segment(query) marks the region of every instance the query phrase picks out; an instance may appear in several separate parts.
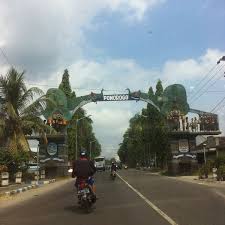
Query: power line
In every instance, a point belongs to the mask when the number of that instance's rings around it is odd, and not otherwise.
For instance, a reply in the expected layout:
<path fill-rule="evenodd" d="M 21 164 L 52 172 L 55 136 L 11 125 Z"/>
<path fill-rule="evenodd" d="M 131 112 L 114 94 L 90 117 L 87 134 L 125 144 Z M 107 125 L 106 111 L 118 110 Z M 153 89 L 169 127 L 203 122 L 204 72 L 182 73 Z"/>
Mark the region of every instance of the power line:
<path fill-rule="evenodd" d="M 222 70 L 225 65 L 221 66 L 223 67 L 220 67 L 220 69 L 206 82 L 204 86 L 203 85 L 201 89 L 199 89 L 199 90 L 196 94 L 200 92 L 206 85 L 210 84 L 208 85 L 210 86 L 206 87 L 205 91 L 204 89 L 203 91 L 200 95 L 196 97 L 191 99 L 191 103 L 195 102 L 197 100 L 205 93 L 206 93 L 207 90 L 211 87 L 220 79 L 221 79 L 221 76 L 218 76 L 217 78 L 213 83 L 209 84 L 213 78 L 216 77 L 217 74 Z"/>
<path fill-rule="evenodd" d="M 94 91 L 101 91 L 102 89 L 103 88 L 88 88 L 90 89 L 86 88 L 72 87 L 70 88 L 73 90 L 79 90 Z M 57 88 L 59 87 L 55 85 L 39 84 L 35 83 L 31 83 L 27 82 L 28 85 L 33 86 L 47 87 L 52 88 Z M 104 89 L 102 90 L 108 92 L 112 91 L 111 92 L 115 91 L 118 92 L 123 92 L 126 90 L 122 90 L 116 89 L 118 90 L 114 89 Z"/>
<path fill-rule="evenodd" d="M 219 111 L 225 107 L 225 103 L 224 105 L 220 106 L 216 111 Z"/>
<path fill-rule="evenodd" d="M 203 78 L 203 79 L 200 80 L 195 87 L 196 88 L 206 79 L 209 77 L 211 72 L 216 68 L 218 64 L 215 65 L 207 72 Z M 193 92 L 192 94 L 194 94 Z"/>
<path fill-rule="evenodd" d="M 225 107 L 225 104 L 222 105 L 218 108 L 214 111 L 217 112 L 221 110 Z"/>
<path fill-rule="evenodd" d="M 13 66 L 8 57 L 2 48 L 0 46 L 0 50 L 7 63 L 12 67 L 13 67 Z"/>
<path fill-rule="evenodd" d="M 216 109 L 225 99 L 225 97 L 223 97 L 222 100 L 220 100 L 210 112 L 216 111 Z"/>
<path fill-rule="evenodd" d="M 221 69 L 222 66 L 223 68 L 223 65 L 217 69 L 215 73 L 211 74 L 211 76 L 208 80 L 207 79 L 205 83 L 204 81 L 204 83 L 194 94 L 193 92 L 194 95 L 189 99 L 191 100 L 195 99 L 197 94 L 200 92 L 201 92 L 202 88 L 203 90 L 205 86 L 209 83 L 210 83 L 210 82 L 218 73 Z"/>

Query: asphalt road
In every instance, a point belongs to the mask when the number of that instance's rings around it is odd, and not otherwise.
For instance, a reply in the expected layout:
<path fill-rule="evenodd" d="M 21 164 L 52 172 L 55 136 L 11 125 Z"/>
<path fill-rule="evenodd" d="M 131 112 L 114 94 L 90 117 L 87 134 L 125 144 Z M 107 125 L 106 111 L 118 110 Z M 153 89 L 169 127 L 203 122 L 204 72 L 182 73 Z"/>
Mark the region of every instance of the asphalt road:
<path fill-rule="evenodd" d="M 225 193 L 224 188 L 209 187 L 204 185 L 185 182 L 169 178 L 152 175 L 147 172 L 128 170 L 126 171 L 118 171 L 121 176 L 128 184 L 117 177 L 115 181 L 109 180 L 109 172 L 99 172 L 96 176 L 97 190 L 99 199 L 92 213 L 86 214 L 80 209 L 77 206 L 76 196 L 73 187 L 73 181 L 69 182 L 47 192 L 36 195 L 33 189 L 33 197 L 28 200 L 6 208 L 0 208 L 0 225 L 38 225 L 42 224 L 49 225 L 109 225 L 166 225 L 175 223 L 179 225 L 225 225 Z"/>

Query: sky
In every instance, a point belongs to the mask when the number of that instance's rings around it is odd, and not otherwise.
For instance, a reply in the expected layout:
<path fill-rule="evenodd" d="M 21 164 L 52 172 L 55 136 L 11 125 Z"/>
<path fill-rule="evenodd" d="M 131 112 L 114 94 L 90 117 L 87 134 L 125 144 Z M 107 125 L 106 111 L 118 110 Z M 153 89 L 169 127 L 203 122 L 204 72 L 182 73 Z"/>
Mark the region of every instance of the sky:
<path fill-rule="evenodd" d="M 21 71 L 26 70 L 26 81 L 28 85 L 41 87 L 45 92 L 48 88 L 59 86 L 64 69 L 69 69 L 71 85 L 77 96 L 86 95 L 92 91 L 99 92 L 104 87 L 106 94 L 126 93 L 125 89 L 147 91 L 150 86 L 154 87 L 158 79 L 162 79 L 164 87 L 174 83 L 183 84 L 186 88 L 190 106 L 201 110 L 210 111 L 225 97 L 224 62 L 216 66 L 216 62 L 225 54 L 225 0 L 191 0 L 187 1 L 173 0 L 60 0 L 31 1 L 27 0 L 14 1 L 10 0 L 0 0 L 0 46 L 7 58 L 0 51 L 0 72 L 4 75 L 11 64 Z M 136 113 L 140 112 L 147 104 L 139 102 L 114 102 L 106 103 L 102 102 L 97 104 L 91 103 L 84 107 L 88 114 L 92 115 L 94 130 L 102 146 L 103 155 L 110 157 L 114 156 L 118 149 L 118 145 L 122 140 L 122 136 L 129 125 L 129 119 Z M 224 117 L 225 107 L 225 101 L 222 101 L 218 108 L 221 130 L 225 132 L 225 121 Z M 208 71 L 209 75 L 205 82 L 199 83 Z"/>

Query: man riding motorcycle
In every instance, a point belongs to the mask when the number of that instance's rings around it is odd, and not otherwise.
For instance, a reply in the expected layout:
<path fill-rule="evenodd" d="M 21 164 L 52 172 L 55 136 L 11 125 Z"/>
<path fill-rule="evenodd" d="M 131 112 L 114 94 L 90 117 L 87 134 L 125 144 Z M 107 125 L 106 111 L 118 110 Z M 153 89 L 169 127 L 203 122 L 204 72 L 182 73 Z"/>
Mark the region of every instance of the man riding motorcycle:
<path fill-rule="evenodd" d="M 113 162 L 111 164 L 111 175 L 112 175 L 116 172 L 117 168 L 116 164 L 117 163 Z"/>
<path fill-rule="evenodd" d="M 73 169 L 72 176 L 74 179 L 76 176 L 76 180 L 75 185 L 77 189 L 78 187 L 78 186 L 81 182 L 85 180 L 88 184 L 93 195 L 93 201 L 96 201 L 96 189 L 94 183 L 93 175 L 95 174 L 96 170 L 96 169 L 93 162 L 88 159 L 87 154 L 85 150 L 82 150 L 80 153 L 80 159 L 74 161 L 73 165 Z"/>

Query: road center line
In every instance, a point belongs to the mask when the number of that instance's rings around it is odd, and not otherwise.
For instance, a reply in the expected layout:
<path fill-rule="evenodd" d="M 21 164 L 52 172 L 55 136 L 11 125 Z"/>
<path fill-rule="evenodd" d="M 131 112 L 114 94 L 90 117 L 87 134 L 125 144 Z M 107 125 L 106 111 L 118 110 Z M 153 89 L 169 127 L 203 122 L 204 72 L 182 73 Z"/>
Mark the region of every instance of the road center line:
<path fill-rule="evenodd" d="M 168 224 L 175 225 L 179 225 L 176 222 L 167 215 L 155 205 L 148 199 L 143 195 L 136 189 L 132 186 L 117 173 L 118 177 L 125 183 L 126 183 L 128 187 L 132 190 L 140 197 L 153 209 L 159 214 L 168 222 L 170 223 Z"/>

